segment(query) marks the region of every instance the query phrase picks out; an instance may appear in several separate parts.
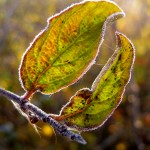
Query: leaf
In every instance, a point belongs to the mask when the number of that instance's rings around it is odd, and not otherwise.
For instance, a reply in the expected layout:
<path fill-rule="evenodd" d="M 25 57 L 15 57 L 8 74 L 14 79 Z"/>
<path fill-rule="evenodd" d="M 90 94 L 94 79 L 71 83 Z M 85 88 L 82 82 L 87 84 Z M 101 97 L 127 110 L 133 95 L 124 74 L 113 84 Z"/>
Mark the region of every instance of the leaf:
<path fill-rule="evenodd" d="M 90 89 L 83 89 L 77 92 L 71 99 L 62 109 L 60 113 L 61 114 L 57 116 L 55 115 L 51 115 L 53 118 L 65 124 L 70 127 L 75 128 L 78 130 L 82 131 L 93 130 L 99 127 L 100 126 L 109 118 L 120 103 L 124 93 L 125 89 L 126 86 L 130 79 L 132 67 L 134 62 L 135 52 L 134 48 L 131 42 L 127 37 L 122 34 L 117 32 L 116 34 L 117 40 L 117 48 L 113 55 L 112 56 L 108 61 L 101 71 L 97 78 L 95 80 L 90 91 Z"/>
<path fill-rule="evenodd" d="M 48 19 L 48 24 L 46 28 L 37 36 L 35 38 L 32 43 L 26 51 L 22 59 L 19 71 L 20 79 L 22 86 L 28 93 L 28 98 L 33 93 L 38 90 L 45 94 L 50 94 L 58 91 L 67 86 L 72 84 L 78 80 L 90 67 L 94 62 L 95 57 L 97 56 L 98 52 L 100 46 L 103 41 L 104 32 L 107 24 L 125 15 L 123 12 L 115 3 L 107 1 L 87 1 L 77 4 L 73 5 L 69 8 L 54 16 Z"/>

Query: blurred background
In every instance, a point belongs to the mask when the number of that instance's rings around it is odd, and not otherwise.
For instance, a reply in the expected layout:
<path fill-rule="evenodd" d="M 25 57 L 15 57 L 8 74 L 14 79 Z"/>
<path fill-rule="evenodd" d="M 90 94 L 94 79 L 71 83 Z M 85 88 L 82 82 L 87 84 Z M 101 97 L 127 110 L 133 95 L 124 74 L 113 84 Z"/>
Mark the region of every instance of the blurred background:
<path fill-rule="evenodd" d="M 51 126 L 41 123 L 37 123 L 40 136 L 37 134 L 33 128 L 24 117 L 20 115 L 10 101 L 3 97 L 0 97 L 0 150 L 14 149 L 15 150 L 31 150 L 35 149 L 40 150 L 80 150 L 78 149 L 87 150 L 150 150 L 150 0 L 115 0 L 126 13 L 126 17 L 119 20 L 107 28 L 105 39 L 96 62 L 87 74 L 75 84 L 61 91 L 50 96 L 45 96 L 38 93 L 33 97 L 33 103 L 44 110 L 48 113 L 54 113 L 58 114 L 61 108 L 70 98 L 76 91 L 84 87 L 89 87 L 90 89 L 92 83 L 104 65 L 115 49 L 115 38 L 114 34 L 116 30 L 120 31 L 129 37 L 134 44 L 136 49 L 136 60 L 132 74 L 132 78 L 130 83 L 127 87 L 123 100 L 121 104 L 114 113 L 103 126 L 95 131 L 82 133 L 83 137 L 87 140 L 87 145 L 84 146 L 70 141 L 64 137 L 62 137 L 55 132 Z M 19 95 L 23 95 L 24 91 L 21 87 L 18 78 L 18 67 L 19 67 L 22 55 L 33 39 L 46 25 L 46 19 L 75 2 L 80 2 L 80 0 L 10 0 L 0 0 L 0 86 L 6 89 L 16 93 Z"/>

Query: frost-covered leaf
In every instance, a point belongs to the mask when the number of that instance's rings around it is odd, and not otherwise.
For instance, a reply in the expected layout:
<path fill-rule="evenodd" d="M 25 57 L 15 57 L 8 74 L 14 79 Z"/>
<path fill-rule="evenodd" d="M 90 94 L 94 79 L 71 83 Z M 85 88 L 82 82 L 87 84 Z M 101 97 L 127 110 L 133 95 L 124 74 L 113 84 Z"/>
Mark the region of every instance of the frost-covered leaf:
<path fill-rule="evenodd" d="M 45 94 L 50 94 L 55 92 L 77 81 L 90 67 L 94 62 L 94 60 L 98 53 L 99 48 L 102 42 L 107 22 L 111 22 L 125 15 L 123 12 L 115 3 L 108 1 L 102 1 L 88 1 L 73 5 L 69 8 L 60 13 L 52 17 L 48 20 L 48 24 L 46 28 L 37 36 L 35 38 L 33 42 L 26 51 L 24 55 L 21 63 L 19 72 L 20 76 L 20 80 L 24 89 L 28 92 L 28 98 L 33 93 L 38 90 Z"/>
<path fill-rule="evenodd" d="M 113 112 L 117 107 L 120 103 L 125 90 L 125 88 L 130 79 L 132 67 L 134 60 L 135 53 L 134 48 L 131 42 L 127 37 L 122 34 L 117 32 L 116 34 L 117 40 L 117 48 L 116 50 L 112 56 L 108 61 L 94 82 L 91 89 L 83 89 L 77 92 L 71 99 L 62 109 L 59 116 L 51 115 L 51 116 L 57 120 L 67 125 L 67 126 L 75 128 L 81 131 L 93 130 L 101 125 L 106 121 L 108 117 L 110 117 Z"/>

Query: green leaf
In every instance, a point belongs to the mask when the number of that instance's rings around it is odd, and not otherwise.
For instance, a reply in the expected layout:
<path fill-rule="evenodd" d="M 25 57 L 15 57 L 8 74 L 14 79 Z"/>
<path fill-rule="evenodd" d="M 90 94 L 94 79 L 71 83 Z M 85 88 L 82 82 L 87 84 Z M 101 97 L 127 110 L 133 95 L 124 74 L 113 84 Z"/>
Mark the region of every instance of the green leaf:
<path fill-rule="evenodd" d="M 45 94 L 50 94 L 56 92 L 61 89 L 76 82 L 90 67 L 94 62 L 94 60 L 98 53 L 100 45 L 103 41 L 104 31 L 105 33 L 106 24 L 111 22 L 125 15 L 123 12 L 115 3 L 107 1 L 87 1 L 77 4 L 73 5 L 69 8 L 58 14 L 52 17 L 48 20 L 48 24 L 46 28 L 37 36 L 35 38 L 32 43 L 26 51 L 22 59 L 19 72 L 20 76 L 20 80 L 24 89 L 28 92 L 28 98 L 33 93 L 38 90 Z"/>
<path fill-rule="evenodd" d="M 126 86 L 130 79 L 132 67 L 133 65 L 135 55 L 135 51 L 133 46 L 131 42 L 127 37 L 122 34 L 117 32 L 116 34 L 117 40 L 117 48 L 113 55 L 112 56 L 108 61 L 98 76 L 95 80 L 92 86 L 91 90 L 87 89 L 83 89 L 77 92 L 71 99 L 62 109 L 60 113 L 60 115 L 56 116 L 55 115 L 51 115 L 53 118 L 65 124 L 70 127 L 75 128 L 81 131 L 93 130 L 103 124 L 111 115 L 120 103 L 124 93 L 125 89 Z"/>

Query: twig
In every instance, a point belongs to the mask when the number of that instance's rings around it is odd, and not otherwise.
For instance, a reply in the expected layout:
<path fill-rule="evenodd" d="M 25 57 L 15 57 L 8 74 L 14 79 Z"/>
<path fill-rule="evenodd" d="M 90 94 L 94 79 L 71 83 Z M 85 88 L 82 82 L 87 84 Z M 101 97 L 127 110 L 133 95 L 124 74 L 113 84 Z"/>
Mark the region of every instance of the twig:
<path fill-rule="evenodd" d="M 26 113 L 28 115 L 27 113 L 31 112 L 35 115 L 41 120 L 44 122 L 46 122 L 50 124 L 57 132 L 63 136 L 65 136 L 72 140 L 82 144 L 86 144 L 86 142 L 82 137 L 81 135 L 73 132 L 67 129 L 67 127 L 61 124 L 55 120 L 49 117 L 49 115 L 42 110 L 36 106 L 30 103 L 29 101 L 25 102 L 22 103 L 22 97 L 15 94 L 4 89 L 0 88 L 0 95 L 1 95 L 18 104 L 22 111 L 23 109 L 25 114 Z"/>

